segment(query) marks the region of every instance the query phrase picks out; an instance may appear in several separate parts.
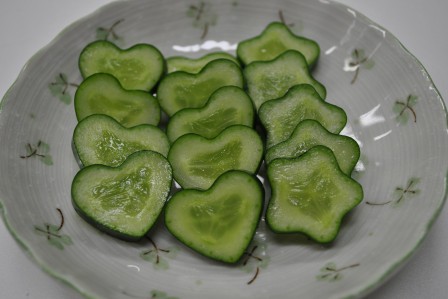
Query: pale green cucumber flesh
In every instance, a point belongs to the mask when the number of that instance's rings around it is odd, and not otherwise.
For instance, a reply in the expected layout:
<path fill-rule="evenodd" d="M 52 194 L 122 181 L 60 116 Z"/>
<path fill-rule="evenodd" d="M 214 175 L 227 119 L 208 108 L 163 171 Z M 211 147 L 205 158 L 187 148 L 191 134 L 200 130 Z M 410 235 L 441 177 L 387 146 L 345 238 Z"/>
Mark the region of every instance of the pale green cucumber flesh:
<path fill-rule="evenodd" d="M 259 116 L 260 120 L 267 132 L 267 149 L 288 139 L 291 135 L 295 128 L 302 120 L 309 119 L 313 119 L 318 121 L 329 131 L 333 133 L 338 133 L 346 126 L 347 118 L 345 111 L 341 108 L 335 105 L 328 103 L 321 99 L 312 86 L 305 84 L 293 86 L 283 97 L 267 102 L 260 107 L 259 112 Z"/>
<path fill-rule="evenodd" d="M 341 171 L 331 150 L 323 146 L 316 146 L 300 157 L 291 159 L 284 158 L 276 159 L 269 164 L 267 172 L 272 191 L 266 214 L 266 219 L 269 226 L 274 232 L 287 233 L 299 232 L 307 235 L 318 242 L 332 242 L 338 233 L 343 216 L 351 210 L 362 201 L 363 193 L 361 185 Z"/>
<path fill-rule="evenodd" d="M 126 128 L 122 126 L 111 117 L 104 115 L 91 115 L 79 122 L 74 131 L 73 137 L 73 141 L 76 152 L 84 167 L 93 164 L 100 164 L 114 167 L 120 165 L 130 155 L 135 152 L 143 150 L 151 150 L 160 153 L 166 157 L 170 146 L 167 136 L 162 130 L 155 126 L 151 125 L 141 125 L 130 128 Z"/>
<path fill-rule="evenodd" d="M 248 93 L 253 101 L 257 111 L 263 103 L 273 99 L 279 98 L 285 95 L 288 90 L 295 85 L 302 84 L 311 84 L 323 100 L 326 96 L 326 90 L 324 86 L 313 78 L 309 71 L 304 56 L 298 52 L 293 50 L 288 50 L 273 60 L 267 61 L 255 61 L 248 65 L 244 70 L 244 75 L 247 82 Z"/>
<path fill-rule="evenodd" d="M 220 174 L 233 169 L 238 170 L 243 170 L 254 174 L 258 169 L 262 160 L 263 150 L 263 144 L 258 134 L 251 128 L 241 125 L 234 125 L 226 129 L 213 139 L 208 139 L 196 134 L 187 134 L 177 139 L 172 145 L 168 154 L 168 158 L 173 168 L 173 174 L 176 181 L 184 188 L 193 188 L 208 189 Z"/>
<path fill-rule="evenodd" d="M 195 74 L 201 71 L 204 66 L 211 61 L 218 59 L 227 59 L 239 65 L 239 61 L 232 55 L 228 53 L 224 52 L 214 52 L 205 55 L 201 57 L 195 59 L 182 56 L 176 56 L 170 57 L 166 59 L 167 65 L 167 72 L 170 73 L 177 71 L 181 71 L 189 73 L 193 73 Z"/>
<path fill-rule="evenodd" d="M 158 102 L 151 94 L 141 91 L 123 89 L 117 79 L 108 74 L 99 73 L 91 76 L 84 80 L 78 88 L 75 95 L 75 110 L 78 121 L 80 121 L 86 117 L 93 114 L 104 114 L 112 117 L 125 127 L 130 127 L 142 124 L 158 125 L 160 121 L 160 108 Z"/>
<path fill-rule="evenodd" d="M 248 96 L 241 88 L 234 86 L 226 86 L 219 89 L 212 94 L 204 107 L 200 108 L 186 108 L 179 111 L 170 119 L 167 128 L 167 135 L 172 143 L 181 136 L 190 133 L 194 133 L 207 138 L 214 138 L 227 127 L 238 124 L 244 125 L 252 127 L 254 122 L 255 115 L 251 100 Z"/>
<path fill-rule="evenodd" d="M 79 57 L 79 66 L 82 76 L 86 78 L 95 73 L 107 73 L 112 75 L 117 78 L 125 89 L 136 90 L 150 91 L 158 82 L 165 70 L 165 61 L 159 50 L 153 46 L 148 44 L 138 44 L 128 49 L 120 49 L 112 43 L 107 41 L 95 41 L 84 48 Z"/>
<path fill-rule="evenodd" d="M 240 259 L 252 239 L 259 221 L 264 201 L 264 190 L 260 182 L 253 176 L 241 171 L 230 171 L 221 175 L 209 189 L 204 191 L 185 189 L 175 194 L 168 202 L 165 212 L 165 223 L 170 232 L 183 243 L 200 253 L 208 257 L 225 262 L 234 263 Z"/>
<path fill-rule="evenodd" d="M 272 147 L 266 152 L 265 158 L 266 164 L 277 158 L 292 158 L 300 156 L 313 147 L 317 145 L 324 145 L 332 150 L 342 171 L 347 175 L 351 174 L 360 156 L 360 149 L 358 143 L 350 137 L 331 133 L 324 128 L 319 122 L 315 120 L 308 119 L 300 122 L 294 130 L 291 136 L 286 140 Z"/>
<path fill-rule="evenodd" d="M 274 59 L 283 53 L 288 50 L 295 50 L 303 54 L 310 69 L 315 65 L 320 53 L 320 46 L 314 41 L 304 37 L 293 34 L 289 28 L 285 24 L 278 22 L 273 22 L 267 26 L 260 35 L 243 41 L 238 44 L 237 51 L 237 55 L 242 62 L 246 65 L 254 61 L 265 61 Z"/>
<path fill-rule="evenodd" d="M 150 151 L 141 151 L 131 155 L 123 164 L 115 168 L 102 165 L 91 165 L 80 170 L 73 180 L 71 191 L 73 204 L 77 212 L 86 220 L 101 230 L 114 236 L 127 240 L 137 240 L 144 236 L 154 224 L 162 209 L 170 191 L 172 176 L 171 168 L 168 162 L 161 154 Z"/>
<path fill-rule="evenodd" d="M 224 86 L 232 86 L 243 87 L 243 76 L 239 67 L 234 63 L 225 59 L 218 59 L 208 63 L 198 74 L 191 74 L 179 71 L 169 74 L 162 79 L 157 90 L 157 97 L 162 108 L 170 117 L 178 111 L 185 108 L 196 108 L 203 107 L 213 92 Z"/>

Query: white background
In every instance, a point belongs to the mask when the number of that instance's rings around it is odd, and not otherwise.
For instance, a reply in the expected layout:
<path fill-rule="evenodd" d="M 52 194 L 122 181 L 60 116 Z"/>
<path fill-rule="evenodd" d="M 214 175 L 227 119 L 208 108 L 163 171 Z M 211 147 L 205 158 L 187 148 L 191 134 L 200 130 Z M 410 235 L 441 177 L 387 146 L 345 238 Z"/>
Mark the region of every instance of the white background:
<path fill-rule="evenodd" d="M 0 97 L 2 97 L 15 80 L 21 69 L 29 58 L 48 43 L 68 25 L 110 1 L 105 0 L 1 0 L 0 5 Z M 400 39 L 406 48 L 417 57 L 426 68 L 444 99 L 448 100 L 448 0 L 339 0 L 364 14 L 387 29 Z M 444 208 L 419 250 L 398 274 L 370 295 L 368 299 L 386 298 L 429 299 L 448 299 L 448 208 Z M 33 298 L 40 299 L 81 299 L 80 295 L 65 285 L 48 276 L 33 263 L 18 246 L 0 220 L 0 299 L 11 299 Z"/>

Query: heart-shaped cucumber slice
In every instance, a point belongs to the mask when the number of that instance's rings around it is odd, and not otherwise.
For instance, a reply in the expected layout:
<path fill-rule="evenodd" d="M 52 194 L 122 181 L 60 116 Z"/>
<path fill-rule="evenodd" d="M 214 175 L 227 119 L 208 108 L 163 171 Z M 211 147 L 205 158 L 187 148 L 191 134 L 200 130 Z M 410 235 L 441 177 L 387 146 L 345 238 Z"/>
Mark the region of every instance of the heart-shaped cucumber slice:
<path fill-rule="evenodd" d="M 117 78 L 125 89 L 150 91 L 156 85 L 166 69 L 166 63 L 162 54 L 157 48 L 149 44 L 137 44 L 127 49 L 121 49 L 111 42 L 103 40 L 90 43 L 86 46 L 81 53 L 79 59 L 79 69 L 84 79 L 95 73 L 107 73 L 112 75 Z"/>
<path fill-rule="evenodd" d="M 271 186 L 272 192 L 266 213 L 266 220 L 269 227 L 274 231 L 280 233 L 288 233 L 301 232 L 321 243 L 331 242 L 337 236 L 343 216 L 361 202 L 363 197 L 363 190 L 360 184 L 342 172 L 332 151 L 325 146 L 319 145 L 312 148 L 304 154 L 296 158 L 281 158 L 273 160 L 268 166 L 267 174 Z"/>
<path fill-rule="evenodd" d="M 350 176 L 360 156 L 360 148 L 357 142 L 350 137 L 331 133 L 322 126 L 317 120 L 308 119 L 300 122 L 294 130 L 290 137 L 286 140 L 270 148 L 266 153 L 265 160 L 268 164 L 273 160 L 279 158 L 290 158 L 297 157 L 304 153 L 311 148 L 317 145 L 322 145 L 326 146 L 332 150 L 336 158 L 341 169 L 346 174 Z"/>
<path fill-rule="evenodd" d="M 141 239 L 149 230 L 153 226 L 161 211 L 169 194 L 172 182 L 172 172 L 170 164 L 161 154 L 151 151 L 140 151 L 129 156 L 124 163 L 115 168 L 102 165 L 90 165 L 80 170 L 76 175 L 72 183 L 71 193 L 73 206 L 80 216 L 99 229 L 111 235 L 125 240 L 132 241 Z"/>
<path fill-rule="evenodd" d="M 237 57 L 246 65 L 254 61 L 264 61 L 271 60 L 288 50 L 295 50 L 303 54 L 310 69 L 315 65 L 320 53 L 320 47 L 315 41 L 304 37 L 296 35 L 290 30 L 288 26 L 281 22 L 272 22 L 266 27 L 260 35 L 251 38 L 240 42 L 237 48 Z"/>
<path fill-rule="evenodd" d="M 99 73 L 91 76 L 84 80 L 77 89 L 74 102 L 75 110 L 78 121 L 80 121 L 86 117 L 93 114 L 105 114 L 112 117 L 125 127 L 130 127 L 142 124 L 158 125 L 161 116 L 160 107 L 156 98 L 147 92 L 136 90 L 127 90 L 122 87 L 117 79 L 109 74 Z"/>
<path fill-rule="evenodd" d="M 226 86 L 218 89 L 212 94 L 204 107 L 198 108 L 186 108 L 179 111 L 170 118 L 167 128 L 167 134 L 170 141 L 173 142 L 179 137 L 188 133 L 194 133 L 207 138 L 214 138 L 223 130 L 229 126 L 239 124 L 253 127 L 255 115 L 254 109 L 251 100 L 245 91 L 238 87 L 234 86 Z"/>
<path fill-rule="evenodd" d="M 230 170 L 243 170 L 254 174 L 259 168 L 262 159 L 263 151 L 263 144 L 261 138 L 255 130 L 249 127 L 241 125 L 235 125 L 229 127 L 221 132 L 218 136 L 212 139 L 208 139 L 196 134 L 191 133 L 184 135 L 176 140 L 172 145 L 168 154 L 168 159 L 173 168 L 173 174 L 176 181 L 184 188 L 191 188 L 208 189 L 221 174 Z"/>
<path fill-rule="evenodd" d="M 185 108 L 196 108 L 203 107 L 213 92 L 219 88 L 225 86 L 236 86 L 242 88 L 244 81 L 242 72 L 239 66 L 235 63 L 227 59 L 219 59 L 208 62 L 198 74 L 192 74 L 181 71 L 174 72 L 167 75 L 162 79 L 157 89 L 157 97 L 162 108 L 170 117 L 178 111 Z"/>
<path fill-rule="evenodd" d="M 178 192 L 168 201 L 165 211 L 165 224 L 169 231 L 184 244 L 202 254 L 213 259 L 233 264 L 241 258 L 253 237 L 260 219 L 264 201 L 264 190 L 257 178 L 243 171 L 230 171 L 221 175 L 209 189 L 204 191 L 189 189 L 185 189 Z"/>
<path fill-rule="evenodd" d="M 167 67 L 167 73 L 171 73 L 177 71 L 183 71 L 189 73 L 197 73 L 208 63 L 214 60 L 221 59 L 226 59 L 232 61 L 238 65 L 240 64 L 237 58 L 230 54 L 226 52 L 212 52 L 198 58 L 191 58 L 183 56 L 173 56 L 166 59 Z"/>
<path fill-rule="evenodd" d="M 312 86 L 308 84 L 301 84 L 291 87 L 283 97 L 269 101 L 263 104 L 258 111 L 260 120 L 267 132 L 267 149 L 289 138 L 297 125 L 302 121 L 308 119 L 314 119 L 321 123 L 322 126 L 330 132 L 336 134 L 340 132 L 345 126 L 347 122 L 347 115 L 343 109 L 335 105 L 329 103 L 323 100 Z"/>
<path fill-rule="evenodd" d="M 96 114 L 87 117 L 78 123 L 74 131 L 73 138 L 73 143 L 75 152 L 84 167 L 93 164 L 101 164 L 109 166 L 120 166 L 128 156 L 135 152 L 143 150 L 150 150 L 158 152 L 166 157 L 170 146 L 167 135 L 159 128 L 152 125 L 141 125 L 130 128 L 125 128 L 112 118 L 106 115 Z"/>

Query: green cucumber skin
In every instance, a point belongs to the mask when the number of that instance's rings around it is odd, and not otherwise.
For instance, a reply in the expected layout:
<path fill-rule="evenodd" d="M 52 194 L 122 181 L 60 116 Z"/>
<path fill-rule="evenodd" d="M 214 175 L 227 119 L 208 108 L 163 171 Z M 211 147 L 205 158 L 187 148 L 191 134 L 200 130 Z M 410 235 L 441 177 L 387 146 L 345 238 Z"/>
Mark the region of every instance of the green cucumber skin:
<path fill-rule="evenodd" d="M 308 84 L 312 86 L 323 100 L 326 98 L 326 90 L 325 86 L 316 80 L 312 75 L 309 70 L 303 55 L 295 50 L 288 50 L 274 59 L 267 61 L 255 61 L 246 66 L 243 71 L 244 77 L 246 81 L 248 93 L 252 100 L 257 110 L 266 102 L 283 97 L 287 93 L 289 89 L 296 85 Z M 284 78 L 280 78 L 282 75 Z"/>
<path fill-rule="evenodd" d="M 250 97 L 240 88 L 235 86 L 225 86 L 216 90 L 210 97 L 205 106 L 198 108 L 185 108 L 175 113 L 169 120 L 167 128 L 167 134 L 171 143 L 181 136 L 190 133 L 194 133 L 207 138 L 215 138 L 222 130 L 212 133 L 200 132 L 199 130 L 192 127 L 192 122 L 202 120 L 200 119 L 214 114 L 213 107 L 219 108 L 219 104 L 224 100 L 231 101 L 235 101 L 237 102 L 225 105 L 230 108 L 231 107 L 236 109 L 242 117 L 238 120 L 226 124 L 226 127 L 238 124 L 254 127 L 255 113 Z M 216 121 L 224 121 L 222 117 Z M 184 126 L 190 126 L 188 129 Z"/>
<path fill-rule="evenodd" d="M 270 60 L 275 58 L 288 50 L 295 50 L 302 53 L 306 59 L 309 69 L 311 69 L 315 66 L 320 55 L 320 47 L 318 43 L 306 37 L 296 35 L 284 24 L 280 22 L 272 22 L 264 29 L 260 35 L 250 38 L 239 43 L 237 47 L 237 57 L 241 60 L 244 65 L 247 65 L 254 61 Z M 277 52 L 261 60 L 255 59 L 254 54 L 247 53 L 250 48 L 257 44 L 262 45 L 264 40 L 269 40 L 272 34 L 274 39 L 282 34 L 286 35 L 289 41 L 294 40 L 302 45 L 298 46 L 296 43 L 293 47 L 288 47 L 283 51 Z"/>
<path fill-rule="evenodd" d="M 345 126 L 347 122 L 347 115 L 343 109 L 333 104 L 331 104 L 323 100 L 311 85 L 307 84 L 301 84 L 291 87 L 283 97 L 265 102 L 259 109 L 258 114 L 260 120 L 267 133 L 267 147 L 268 149 L 275 145 L 288 139 L 299 122 L 306 119 L 317 119 L 319 111 L 315 111 L 311 116 L 303 115 L 304 118 L 296 117 L 292 117 L 286 118 L 285 114 L 292 114 L 295 110 L 288 109 L 287 113 L 278 114 L 283 110 L 278 108 L 281 105 L 286 105 L 290 103 L 294 104 L 295 107 L 304 106 L 303 102 L 309 98 L 317 103 L 322 113 L 332 113 L 332 119 L 323 119 L 327 122 L 323 126 L 332 133 L 339 133 Z M 281 122 L 281 128 L 291 130 L 288 132 L 282 132 L 279 137 L 278 128 L 273 121 Z M 302 113 L 302 110 L 298 110 L 298 113 Z"/>
<path fill-rule="evenodd" d="M 231 61 L 235 63 L 241 67 L 240 63 L 237 58 L 230 54 L 226 52 L 214 52 L 207 54 L 198 58 L 190 58 L 182 56 L 173 56 L 166 59 L 167 67 L 167 74 L 177 71 L 182 71 L 195 74 L 201 71 L 201 70 L 207 63 L 217 59 L 226 59 Z"/>
<path fill-rule="evenodd" d="M 143 43 L 136 44 L 129 48 L 125 49 L 120 48 L 110 41 L 103 40 L 99 40 L 89 43 L 81 52 L 78 61 L 78 67 L 83 78 L 86 78 L 96 73 L 109 73 L 117 78 L 126 89 L 133 90 L 151 91 L 156 87 L 159 81 L 166 72 L 166 62 L 162 53 L 154 45 Z M 124 55 L 133 51 L 138 51 L 143 50 L 147 52 L 151 52 L 151 59 L 150 63 L 153 64 L 157 61 L 157 65 L 150 68 L 153 72 L 150 76 L 151 78 L 147 79 L 146 82 L 135 84 L 135 82 L 127 83 L 127 79 L 120 76 L 117 72 L 106 70 L 102 68 L 88 71 L 88 64 L 95 64 L 91 60 L 93 55 L 96 55 L 91 53 L 97 50 L 97 49 L 111 52 L 117 56 Z M 104 59 L 105 57 L 93 57 L 99 59 Z"/>
<path fill-rule="evenodd" d="M 94 164 L 85 167 L 76 174 L 72 182 L 71 189 L 71 201 L 74 208 L 78 215 L 88 223 L 97 229 L 111 236 L 125 241 L 132 242 L 139 241 L 149 232 L 156 222 L 163 210 L 165 204 L 168 199 L 168 196 L 173 183 L 172 170 L 171 166 L 163 155 L 159 153 L 151 151 L 141 151 L 131 154 L 123 164 L 117 167 L 111 167 L 103 165 Z M 95 171 L 95 169 L 112 169 L 119 170 L 123 168 L 127 161 L 134 159 L 138 159 L 142 155 L 153 156 L 161 160 L 166 162 L 165 165 L 169 171 L 169 179 L 167 183 L 167 188 L 165 191 L 167 195 L 163 200 L 163 204 L 155 217 L 146 230 L 147 231 L 137 234 L 133 234 L 124 232 L 99 222 L 93 217 L 84 211 L 79 205 L 77 201 L 76 190 L 78 182 L 87 171 Z"/>
<path fill-rule="evenodd" d="M 198 178 L 196 177 L 192 179 L 191 173 L 185 176 L 186 169 L 178 169 L 178 165 L 188 158 L 189 158 L 182 150 L 185 145 L 188 149 L 197 153 L 197 144 L 205 144 L 205 146 L 211 147 L 225 139 L 237 135 L 240 142 L 253 142 L 254 148 L 250 156 L 255 161 L 257 161 L 256 165 L 252 165 L 247 169 L 241 168 L 241 162 L 237 169 L 233 168 L 231 169 L 247 171 L 253 173 L 257 173 L 263 161 L 264 147 L 262 139 L 256 131 L 249 127 L 241 125 L 233 125 L 222 131 L 219 135 L 212 139 L 208 139 L 196 134 L 192 133 L 181 136 L 172 144 L 168 154 L 168 160 L 171 164 L 173 168 L 173 174 L 175 181 L 184 188 L 208 189 L 213 182 L 206 182 L 213 179 L 210 177 L 198 182 Z M 247 146 L 242 146 L 242 150 L 247 150 Z M 241 132 L 247 135 L 243 139 Z M 249 156 L 249 151 L 245 152 L 246 156 Z M 195 147 L 189 143 L 196 144 L 196 147 Z M 216 176 L 213 180 L 216 180 Z"/>
<path fill-rule="evenodd" d="M 300 151 L 300 153 L 294 153 L 301 143 L 309 141 L 308 140 L 300 139 L 301 134 L 312 134 L 308 131 L 315 133 L 311 136 L 314 138 L 322 137 L 321 140 L 313 139 L 320 145 L 328 146 L 334 153 L 338 161 L 339 166 L 345 174 L 350 175 L 360 157 L 360 148 L 357 142 L 350 137 L 331 133 L 324 128 L 317 120 L 308 119 L 300 122 L 296 127 L 290 137 L 286 140 L 275 145 L 266 151 L 265 160 L 268 165 L 273 160 L 277 158 L 293 158 L 299 156 L 315 145 L 308 146 L 302 145 L 303 147 Z M 341 144 L 344 143 L 344 152 L 338 153 L 335 151 L 335 147 L 331 145 L 332 142 Z M 351 155 L 351 159 L 350 163 L 341 164 L 339 158 L 344 159 L 346 155 Z"/>
<path fill-rule="evenodd" d="M 94 152 L 101 138 L 100 133 L 108 132 L 116 136 L 123 145 L 132 138 L 123 141 L 126 137 L 135 134 L 143 136 L 137 139 L 133 138 L 132 142 L 135 143 L 135 150 L 128 153 L 120 153 L 117 149 L 115 155 L 124 155 L 128 156 L 134 152 L 145 150 L 150 150 L 161 153 L 166 158 L 170 146 L 168 138 L 161 129 L 154 125 L 144 124 L 129 128 L 123 126 L 110 116 L 98 114 L 93 114 L 80 121 L 75 128 L 73 135 L 73 147 L 75 154 L 81 162 L 81 167 L 87 166 L 93 164 L 101 164 L 115 167 L 125 161 L 126 157 L 118 157 L 115 159 L 121 161 L 107 161 L 104 156 L 97 153 L 96 157 L 92 158 L 92 152 Z M 97 137 L 91 141 L 90 137 Z M 109 138 L 108 143 L 112 142 Z"/>
<path fill-rule="evenodd" d="M 248 172 L 237 170 L 230 170 L 220 175 L 209 189 L 205 190 L 195 189 L 183 189 L 172 196 L 165 205 L 164 221 L 166 227 L 171 234 L 184 245 L 203 256 L 222 262 L 230 264 L 233 264 L 239 261 L 250 244 L 258 226 L 262 216 L 265 196 L 265 190 L 263 185 L 256 176 Z M 210 194 L 215 187 L 218 184 L 227 177 L 234 174 L 239 174 L 251 178 L 251 182 L 257 185 L 259 193 L 258 197 L 259 199 L 259 208 L 257 211 L 257 220 L 253 222 L 253 226 L 251 228 L 251 233 L 252 237 L 242 246 L 241 254 L 237 256 L 233 256 L 230 258 L 223 255 L 219 256 L 212 256 L 203 250 L 199 250 L 191 246 L 190 242 L 182 235 L 176 234 L 176 231 L 171 226 L 169 217 L 171 208 L 177 200 L 187 200 L 188 196 L 199 194 Z"/>
<path fill-rule="evenodd" d="M 86 117 L 93 114 L 106 114 L 114 118 L 119 122 L 126 127 L 130 127 L 142 124 L 158 125 L 161 118 L 161 112 L 157 99 L 150 94 L 146 92 L 138 90 L 128 90 L 124 89 L 118 80 L 114 76 L 104 73 L 98 73 L 90 76 L 82 82 L 76 91 L 74 102 L 76 117 L 79 122 Z M 130 104 L 135 111 L 130 111 L 129 106 Z M 122 114 L 121 112 L 129 110 L 129 112 Z M 115 111 L 112 104 L 117 106 Z M 101 102 L 95 99 L 100 99 L 105 102 Z M 115 94 L 110 95 L 112 90 Z M 98 107 L 91 107 L 95 104 Z"/>
<path fill-rule="evenodd" d="M 157 91 L 157 98 L 162 109 L 167 115 L 171 117 L 178 111 L 185 108 L 199 108 L 204 106 L 211 94 L 222 86 L 236 86 L 242 88 L 244 87 L 244 79 L 243 74 L 239 66 L 235 63 L 226 59 L 217 59 L 210 62 L 197 74 L 193 74 L 182 71 L 173 72 L 165 76 L 159 83 Z M 204 87 L 199 88 L 200 84 L 207 82 L 207 77 L 215 80 L 204 85 L 208 88 L 204 91 Z M 198 90 L 203 91 L 204 93 L 198 95 Z M 226 69 L 224 73 L 222 69 Z"/>
<path fill-rule="evenodd" d="M 296 229 L 286 230 L 277 226 L 273 214 L 272 214 L 274 203 L 277 199 L 275 197 L 277 193 L 275 184 L 271 184 L 271 196 L 268 202 L 265 217 L 267 226 L 274 232 L 280 234 L 294 234 L 301 233 L 307 236 L 316 242 L 324 244 L 333 242 L 339 233 L 344 217 L 358 205 L 363 201 L 364 194 L 362 185 L 343 172 L 340 168 L 332 151 L 325 146 L 317 145 L 299 157 L 291 158 L 278 158 L 273 160 L 268 166 L 267 175 L 269 181 L 271 183 L 274 175 L 273 170 L 277 165 L 286 165 L 308 158 L 308 156 L 314 155 L 318 152 L 324 152 L 330 159 L 332 164 L 339 172 L 340 176 L 351 182 L 353 189 L 356 189 L 357 196 L 353 200 L 351 207 L 346 209 L 340 216 L 335 225 L 336 228 L 332 234 L 328 236 L 320 236 L 311 231 L 303 228 L 301 229 Z"/>

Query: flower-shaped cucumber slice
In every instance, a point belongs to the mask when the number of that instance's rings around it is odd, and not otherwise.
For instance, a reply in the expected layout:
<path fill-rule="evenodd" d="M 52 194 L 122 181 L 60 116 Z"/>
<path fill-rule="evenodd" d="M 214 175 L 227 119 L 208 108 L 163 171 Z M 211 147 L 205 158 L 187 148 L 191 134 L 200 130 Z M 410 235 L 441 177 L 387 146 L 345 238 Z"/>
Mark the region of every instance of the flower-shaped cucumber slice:
<path fill-rule="evenodd" d="M 112 117 L 125 127 L 130 127 L 142 124 L 147 124 L 158 125 L 161 117 L 160 107 L 156 99 L 150 94 L 146 92 L 137 90 L 127 90 L 122 87 L 117 79 L 109 74 L 99 73 L 91 76 L 84 80 L 77 89 L 74 102 L 75 110 L 78 121 L 80 121 L 86 117 L 93 114 L 105 114 Z"/>
<path fill-rule="evenodd" d="M 263 103 L 270 100 L 279 98 L 285 95 L 292 86 L 300 84 L 311 84 L 324 100 L 326 96 L 326 90 L 324 86 L 312 77 L 308 69 L 308 66 L 303 55 L 295 50 L 288 50 L 274 59 L 267 61 L 255 61 L 246 66 L 244 70 L 244 76 L 247 82 L 248 93 L 253 101 L 257 111 Z"/>
<path fill-rule="evenodd" d="M 198 73 L 205 65 L 211 61 L 218 59 L 226 59 L 230 60 L 239 65 L 240 63 L 237 58 L 230 54 L 225 52 L 212 52 L 198 58 L 190 58 L 182 56 L 173 56 L 166 59 L 167 65 L 167 72 L 170 73 L 177 71 L 183 71 L 189 73 Z"/>
<path fill-rule="evenodd" d="M 316 41 L 301 36 L 295 35 L 285 24 L 278 22 L 273 22 L 266 27 L 260 35 L 243 41 L 238 44 L 237 51 L 238 58 L 246 65 L 254 61 L 262 61 L 271 60 L 288 50 L 295 50 L 303 54 L 309 67 L 313 67 L 317 62 L 320 52 L 320 47 Z"/>
<path fill-rule="evenodd" d="M 173 142 L 179 137 L 188 133 L 194 133 L 207 138 L 214 138 L 224 129 L 232 125 L 240 124 L 252 127 L 254 123 L 255 112 L 250 98 L 241 88 L 234 86 L 226 86 L 218 89 L 212 94 L 204 107 L 198 108 L 186 108 L 179 111 L 170 118 L 167 128 L 167 134 L 170 141 Z"/>
<path fill-rule="evenodd" d="M 319 145 L 324 145 L 332 150 L 342 171 L 347 175 L 351 174 L 360 156 L 360 149 L 358 143 L 353 139 L 349 137 L 331 133 L 322 126 L 318 121 L 309 119 L 300 122 L 294 130 L 291 136 L 286 140 L 272 147 L 266 152 L 265 159 L 266 163 L 269 163 L 273 160 L 279 158 L 292 158 L 297 157 L 303 154 L 313 147 Z"/>
<path fill-rule="evenodd" d="M 172 145 L 168 154 L 168 159 L 173 168 L 173 174 L 176 181 L 184 188 L 189 188 L 208 189 L 221 174 L 230 170 L 241 170 L 256 174 L 262 160 L 263 150 L 263 143 L 260 137 L 256 131 L 249 127 L 241 125 L 235 125 L 229 127 L 221 132 L 216 138 L 209 139 L 193 133 L 184 135 L 176 140 Z"/>
<path fill-rule="evenodd" d="M 281 158 L 273 160 L 268 166 L 267 174 L 272 190 L 266 213 L 266 220 L 269 226 L 274 232 L 283 233 L 291 233 L 300 232 L 319 242 L 326 243 L 335 239 L 339 231 L 342 219 L 345 215 L 362 201 L 363 195 L 363 190 L 361 185 L 341 171 L 332 151 L 326 147 L 320 145 L 312 148 L 300 157 L 294 158 Z"/>
<path fill-rule="evenodd" d="M 129 241 L 138 240 L 148 233 L 158 217 L 164 205 L 169 194 L 172 182 L 172 170 L 170 164 L 161 154 L 151 151 L 140 151 L 129 156 L 124 163 L 117 167 L 112 167 L 101 165 L 90 165 L 80 170 L 74 178 L 71 189 L 72 201 L 75 209 L 82 218 L 99 229 L 113 236 Z"/>
<path fill-rule="evenodd" d="M 121 49 L 111 42 L 102 40 L 90 43 L 82 51 L 79 58 L 79 68 L 83 77 L 86 78 L 95 73 L 108 73 L 117 78 L 125 89 L 150 91 L 158 82 L 165 71 L 166 63 L 162 54 L 157 48 L 149 44 L 137 44 L 127 49 Z"/>
<path fill-rule="evenodd" d="M 253 237 L 259 222 L 264 202 L 264 190 L 257 178 L 243 171 L 230 171 L 221 175 L 211 187 L 205 191 L 190 189 L 185 189 L 178 192 L 168 201 L 165 211 L 165 224 L 169 231 L 184 244 L 203 255 L 222 262 L 233 263 L 238 261 L 244 253 Z"/>
<path fill-rule="evenodd" d="M 311 85 L 305 84 L 301 84 L 292 87 L 283 97 L 269 101 L 263 104 L 258 111 L 260 120 L 267 132 L 267 149 L 289 138 L 297 125 L 302 121 L 308 119 L 313 119 L 319 121 L 326 129 L 332 133 L 339 133 L 345 127 L 347 120 L 347 115 L 343 109 L 335 105 L 325 102 L 319 95 Z"/>
<path fill-rule="evenodd" d="M 164 132 L 158 127 L 151 125 L 141 125 L 130 128 L 125 128 L 112 118 L 106 115 L 95 114 L 87 117 L 78 123 L 74 131 L 73 138 L 73 143 L 75 152 L 84 167 L 93 164 L 101 164 L 116 167 L 123 163 L 128 156 L 135 152 L 143 150 L 150 150 L 161 153 L 165 158 L 168 153 L 170 145 L 168 138 Z"/>
<path fill-rule="evenodd" d="M 232 86 L 243 87 L 243 76 L 240 67 L 235 63 L 226 59 L 219 59 L 209 62 L 198 74 L 192 74 L 180 71 L 171 73 L 164 77 L 159 84 L 157 91 L 157 97 L 162 108 L 170 117 L 178 111 L 185 108 L 198 108 L 204 106 L 207 101 L 213 92 L 219 88 L 225 86 Z"/>

